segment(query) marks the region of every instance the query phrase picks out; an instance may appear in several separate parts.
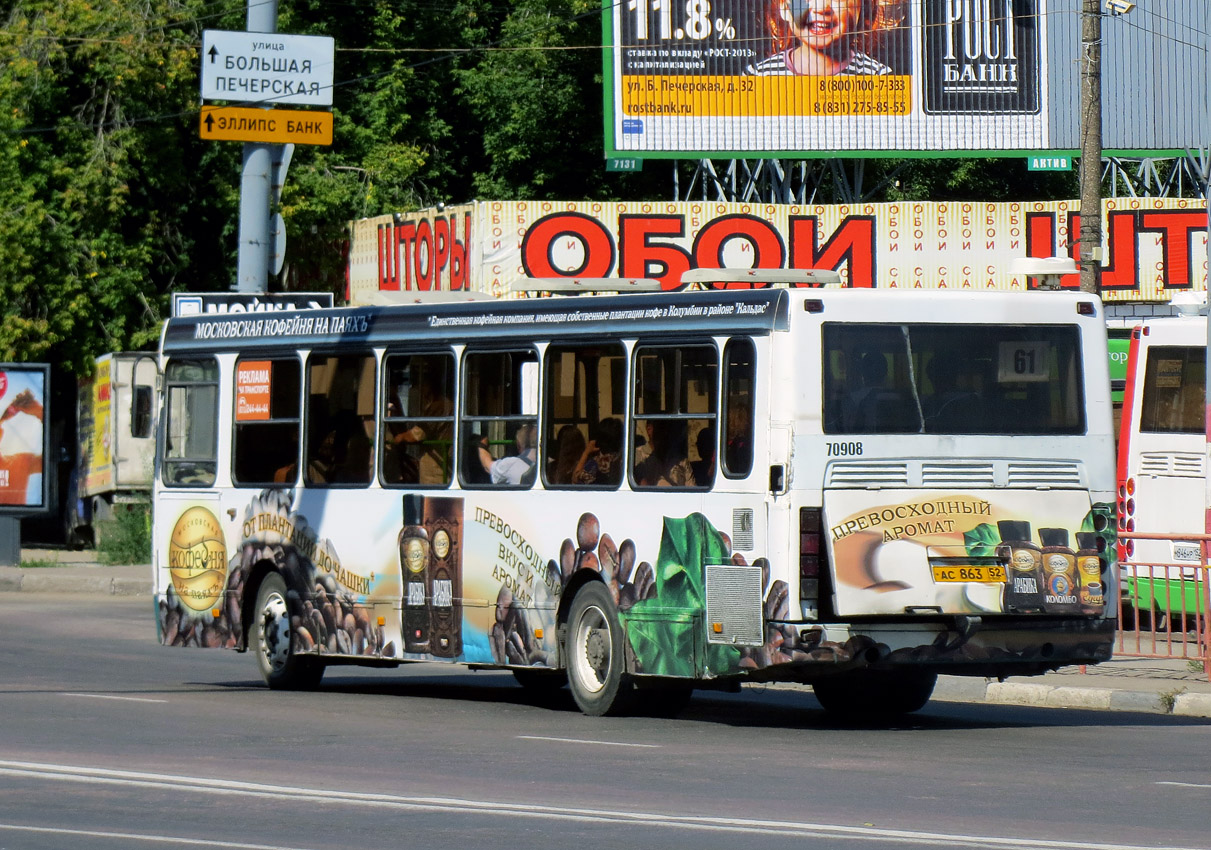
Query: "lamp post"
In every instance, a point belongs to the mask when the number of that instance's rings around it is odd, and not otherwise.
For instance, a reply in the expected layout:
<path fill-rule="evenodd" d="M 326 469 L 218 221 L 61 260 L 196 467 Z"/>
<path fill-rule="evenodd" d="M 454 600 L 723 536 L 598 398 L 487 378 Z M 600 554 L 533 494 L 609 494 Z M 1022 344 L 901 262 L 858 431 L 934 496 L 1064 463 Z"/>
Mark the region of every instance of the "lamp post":
<path fill-rule="evenodd" d="M 1097 294 L 1099 290 L 1102 251 L 1101 202 L 1102 118 L 1101 101 L 1101 15 L 1100 0 L 1082 0 L 1082 28 L 1080 66 L 1080 114 L 1081 156 L 1079 174 L 1080 190 L 1080 290 Z"/>

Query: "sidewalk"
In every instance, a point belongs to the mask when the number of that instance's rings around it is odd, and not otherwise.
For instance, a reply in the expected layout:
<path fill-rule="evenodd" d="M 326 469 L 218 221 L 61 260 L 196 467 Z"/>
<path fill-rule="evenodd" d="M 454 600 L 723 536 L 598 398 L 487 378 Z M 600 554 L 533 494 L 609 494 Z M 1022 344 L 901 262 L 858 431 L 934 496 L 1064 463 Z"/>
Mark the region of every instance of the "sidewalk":
<path fill-rule="evenodd" d="M 1123 657 L 1085 668 L 1067 667 L 1041 676 L 1012 677 L 1003 682 L 968 677 L 940 676 L 933 697 L 936 701 L 1138 712 L 1211 719 L 1211 682 L 1199 665 L 1182 660 Z M 97 593 L 126 596 L 151 595 L 152 586 L 151 565 L 105 566 L 96 563 L 95 552 L 46 549 L 23 549 L 20 558 L 25 567 L 0 567 L 0 593 L 17 591 L 72 593 Z"/>
<path fill-rule="evenodd" d="M 104 566 L 97 562 L 95 550 L 74 551 L 63 549 L 21 549 L 20 562 L 26 566 L 0 566 L 0 593 L 18 591 L 73 593 L 97 593 L 126 596 L 150 595 L 152 591 L 152 570 L 150 564 L 138 565 Z"/>

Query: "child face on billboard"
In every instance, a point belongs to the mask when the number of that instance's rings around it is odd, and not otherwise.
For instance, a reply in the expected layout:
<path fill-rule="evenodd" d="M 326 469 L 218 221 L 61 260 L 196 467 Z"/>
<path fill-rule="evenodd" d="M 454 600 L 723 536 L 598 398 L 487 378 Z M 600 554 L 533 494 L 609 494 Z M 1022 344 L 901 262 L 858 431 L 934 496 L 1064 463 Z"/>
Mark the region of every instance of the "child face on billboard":
<path fill-rule="evenodd" d="M 794 34 L 803 45 L 813 50 L 830 53 L 849 53 L 851 36 L 859 30 L 863 0 L 782 0 L 781 12 Z"/>

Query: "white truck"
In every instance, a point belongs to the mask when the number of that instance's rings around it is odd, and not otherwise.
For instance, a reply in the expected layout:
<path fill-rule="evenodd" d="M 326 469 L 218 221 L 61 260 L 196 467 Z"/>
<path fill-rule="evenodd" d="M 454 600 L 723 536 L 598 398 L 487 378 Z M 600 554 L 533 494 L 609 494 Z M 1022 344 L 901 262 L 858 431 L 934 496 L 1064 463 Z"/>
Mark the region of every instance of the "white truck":
<path fill-rule="evenodd" d="M 65 539 L 70 547 L 96 542 L 105 534 L 105 523 L 113 521 L 115 504 L 149 500 L 152 485 L 155 445 L 154 419 L 152 403 L 157 374 L 156 362 L 153 354 L 124 352 L 106 354 L 96 358 L 93 376 L 80 380 L 77 398 L 77 452 L 64 514 Z"/>

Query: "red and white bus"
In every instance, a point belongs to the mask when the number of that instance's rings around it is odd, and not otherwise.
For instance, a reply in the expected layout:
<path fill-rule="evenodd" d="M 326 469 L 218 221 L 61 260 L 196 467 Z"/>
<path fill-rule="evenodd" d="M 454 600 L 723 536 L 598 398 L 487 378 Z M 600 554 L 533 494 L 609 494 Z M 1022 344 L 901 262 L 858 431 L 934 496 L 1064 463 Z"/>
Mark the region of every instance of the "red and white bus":
<path fill-rule="evenodd" d="M 1201 583 L 1203 557 L 1198 537 L 1183 539 L 1182 534 L 1202 535 L 1205 527 L 1206 469 L 1205 400 L 1207 325 L 1206 315 L 1151 319 L 1137 326 L 1132 333 L 1118 453 L 1119 501 L 1119 530 L 1141 534 L 1165 535 L 1167 539 L 1131 539 L 1120 542 L 1124 604 L 1124 610 L 1138 609 L 1153 615 L 1190 614 L 1205 609 L 1204 589 Z"/>

